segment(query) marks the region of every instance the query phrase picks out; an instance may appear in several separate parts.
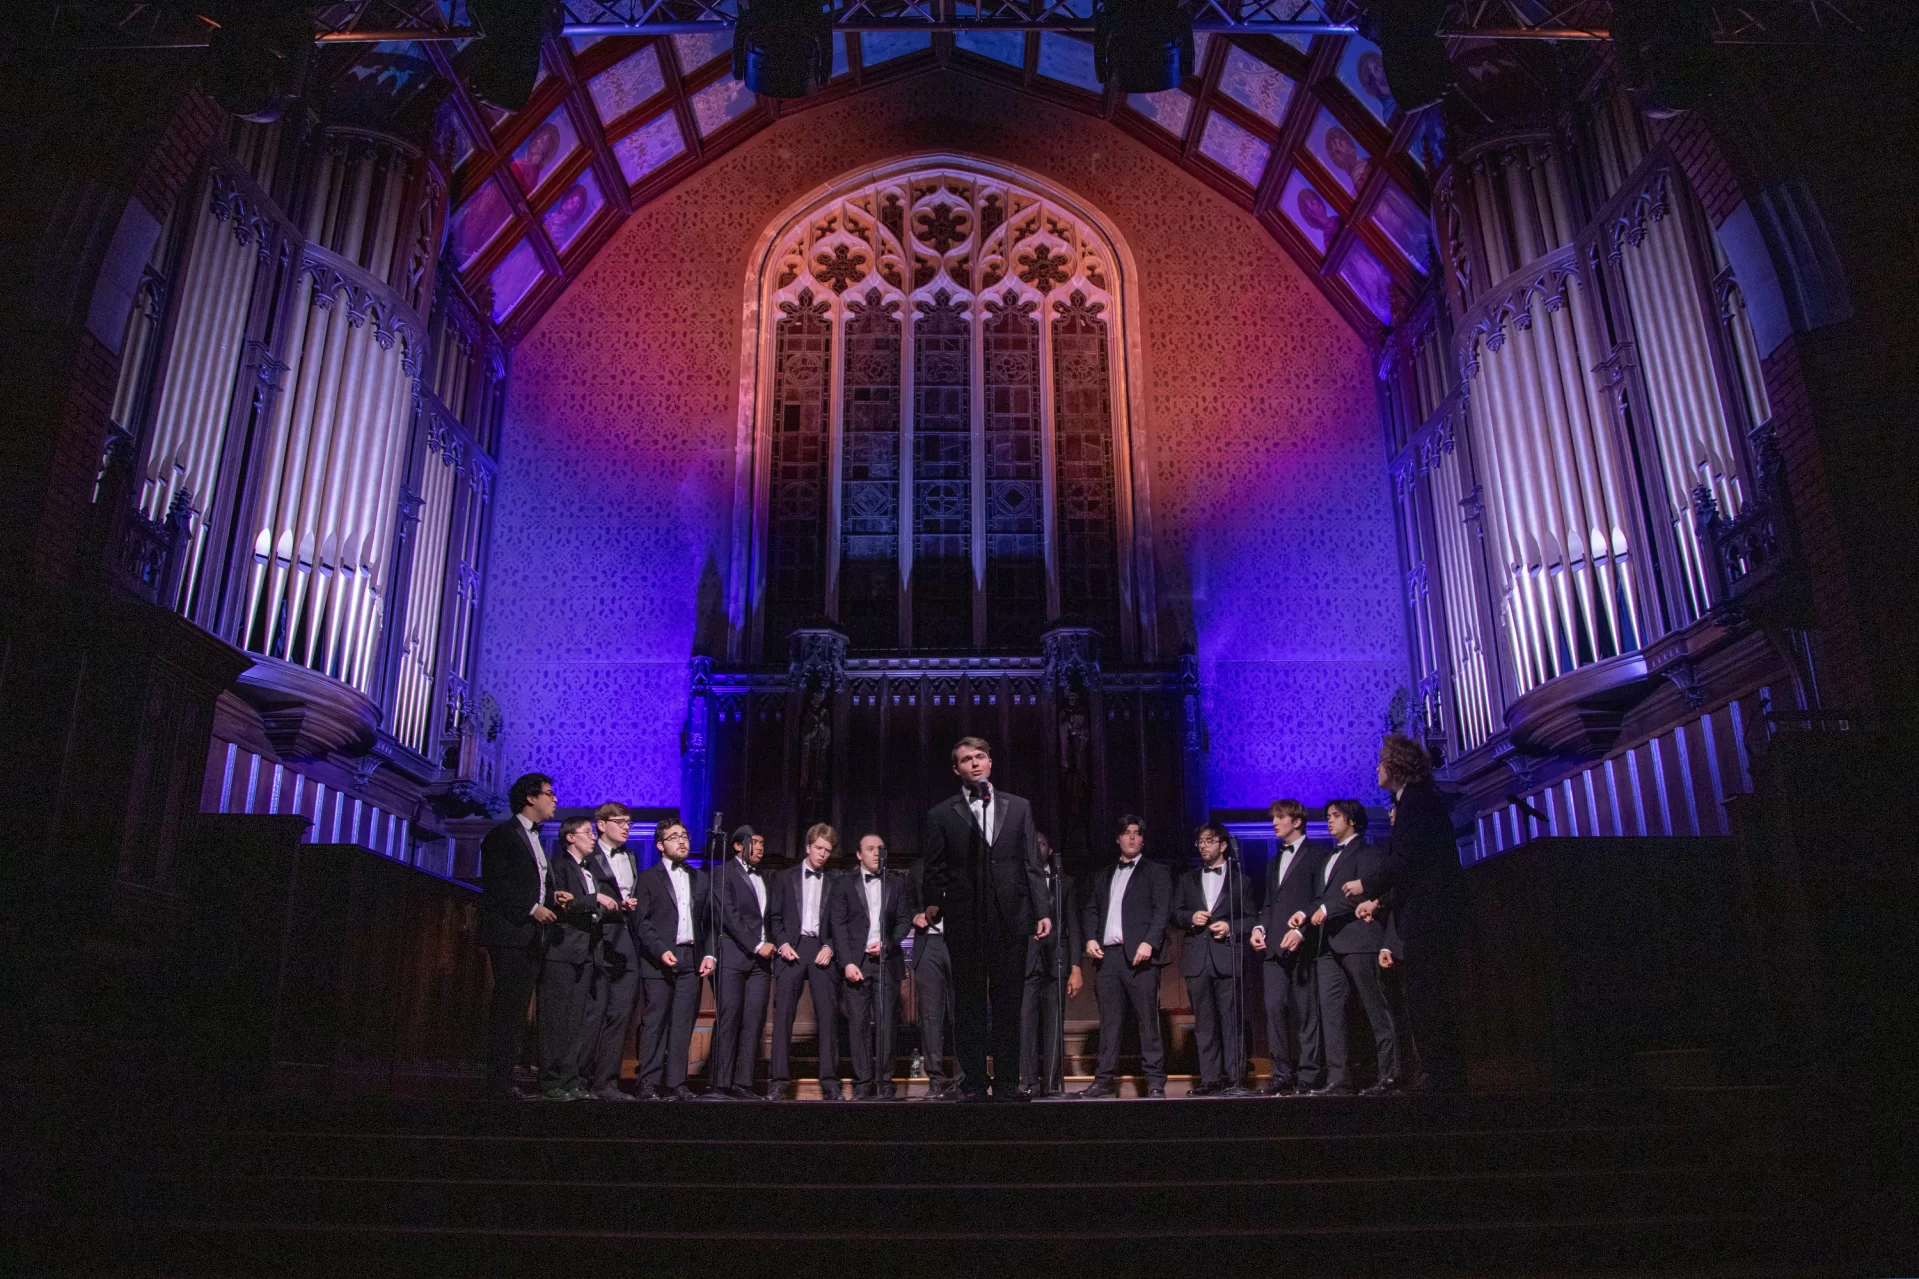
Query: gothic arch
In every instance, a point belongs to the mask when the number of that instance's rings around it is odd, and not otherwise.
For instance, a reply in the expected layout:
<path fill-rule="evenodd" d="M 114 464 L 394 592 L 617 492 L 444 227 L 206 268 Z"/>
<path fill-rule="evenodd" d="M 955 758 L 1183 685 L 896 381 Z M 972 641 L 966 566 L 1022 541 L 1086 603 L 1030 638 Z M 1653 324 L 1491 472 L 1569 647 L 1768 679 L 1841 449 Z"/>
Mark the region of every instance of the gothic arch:
<path fill-rule="evenodd" d="M 779 661 L 784 640 L 766 627 L 782 585 L 810 599 L 809 570 L 820 575 L 821 612 L 844 625 L 847 491 L 848 337 L 893 324 L 898 348 L 897 494 L 890 536 L 899 542 L 899 647 L 926 646 L 914 630 L 919 593 L 935 576 L 913 513 L 965 490 L 973 601 L 971 642 L 946 647 L 1008 647 L 1059 621 L 1096 618 L 1128 659 L 1154 661 L 1157 650 L 1137 267 L 1127 243 L 1107 217 L 1079 195 L 1029 170 L 971 155 L 929 150 L 848 171 L 804 194 L 768 223 L 747 261 L 743 297 L 732 547 L 727 598 L 730 659 Z M 963 397 L 971 452 L 970 483 L 937 495 L 921 494 L 912 451 L 916 429 L 914 336 L 963 316 L 970 327 L 941 359 L 964 351 L 971 366 Z M 818 492 L 821 554 L 811 568 L 789 556 L 771 573 L 777 538 L 775 463 L 801 506 Z M 1110 598 L 1062 523 L 1063 503 L 1110 484 L 1110 498 L 1092 498 L 1088 526 L 1098 528 L 1102 500 L 1110 503 L 1112 565 Z M 1022 566 L 1035 539 L 1042 553 L 1044 611 L 1005 629 L 996 624 L 1007 598 L 1040 589 Z M 775 398 L 815 439 L 800 462 L 780 455 L 788 434 L 774 432 Z M 809 352 L 794 356 L 780 347 L 781 325 L 807 325 Z M 804 406 L 792 397 L 792 369 L 819 397 Z M 1087 453 L 1102 413 L 1104 458 Z M 1024 521 L 1019 509 L 1037 495 L 1039 515 Z M 832 326 L 821 368 L 821 319 Z M 1073 478 L 1088 456 L 1091 478 Z M 1010 464 L 988 467 L 989 452 Z"/>

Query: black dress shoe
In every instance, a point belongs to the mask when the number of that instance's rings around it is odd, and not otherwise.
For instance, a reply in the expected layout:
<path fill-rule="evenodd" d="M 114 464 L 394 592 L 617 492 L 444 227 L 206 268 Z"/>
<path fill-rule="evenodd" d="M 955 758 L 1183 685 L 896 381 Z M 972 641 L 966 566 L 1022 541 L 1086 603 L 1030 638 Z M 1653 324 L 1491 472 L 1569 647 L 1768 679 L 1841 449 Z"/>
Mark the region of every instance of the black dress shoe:
<path fill-rule="evenodd" d="M 699 1100 L 700 1096 L 684 1084 L 666 1089 L 660 1094 L 661 1100 L 676 1102 L 690 1102 Z"/>
<path fill-rule="evenodd" d="M 854 1086 L 850 1092 L 850 1100 L 857 1102 L 870 1101 L 875 1099 L 874 1089 L 870 1086 Z"/>
<path fill-rule="evenodd" d="M 1360 1096 L 1382 1096 L 1394 1094 L 1399 1091 L 1399 1084 L 1396 1078 L 1387 1078 L 1379 1081 L 1361 1091 Z"/>
<path fill-rule="evenodd" d="M 1292 1081 L 1276 1081 L 1260 1094 L 1269 1097 L 1281 1097 L 1298 1095 L 1299 1090 Z"/>
<path fill-rule="evenodd" d="M 1213 1096 L 1220 1091 L 1220 1085 L 1212 1083 L 1202 1083 L 1189 1089 L 1188 1098 L 1201 1098 Z"/>
<path fill-rule="evenodd" d="M 1167 1095 L 1165 1085 L 1155 1085 L 1148 1088 L 1145 1095 L 1149 1099 L 1164 1099 Z"/>
<path fill-rule="evenodd" d="M 632 1099 L 641 1102 L 657 1102 L 668 1099 L 654 1088 L 642 1085 L 637 1088 Z"/>
<path fill-rule="evenodd" d="M 1033 1101 L 1033 1095 L 1029 1090 L 1017 1087 L 1001 1090 L 996 1086 L 992 1094 L 992 1101 L 999 1103 L 1027 1103 Z"/>
<path fill-rule="evenodd" d="M 992 1100 L 988 1091 L 983 1088 L 969 1088 L 960 1089 L 958 1100 L 962 1103 L 968 1103 L 977 1104 L 988 1103 Z"/>
<path fill-rule="evenodd" d="M 1318 1097 L 1335 1096 L 1348 1096 L 1353 1095 L 1353 1090 L 1350 1085 L 1328 1083 L 1307 1091 L 1306 1095 Z"/>
<path fill-rule="evenodd" d="M 821 1100 L 836 1102 L 841 1101 L 843 1097 L 841 1086 L 837 1083 L 821 1084 Z"/>
<path fill-rule="evenodd" d="M 595 1089 L 589 1094 L 592 1100 L 616 1102 L 630 1102 L 636 1100 L 633 1096 L 621 1091 L 616 1086 L 602 1089 Z"/>
<path fill-rule="evenodd" d="M 1221 1087 L 1217 1095 L 1224 1098 L 1245 1098 L 1257 1095 L 1254 1090 L 1239 1084 L 1233 1084 Z"/>
<path fill-rule="evenodd" d="M 769 1084 L 761 1098 L 768 1102 L 784 1102 L 786 1098 L 786 1084 L 782 1082 L 775 1084 Z"/>
<path fill-rule="evenodd" d="M 733 1100 L 759 1100 L 759 1096 L 746 1086 L 740 1085 L 730 1085 L 722 1091 L 726 1097 Z"/>
<path fill-rule="evenodd" d="M 1118 1095 L 1116 1087 L 1108 1082 L 1097 1081 L 1076 1093 L 1072 1094 L 1075 1098 L 1084 1099 L 1106 1099 L 1113 1098 Z"/>

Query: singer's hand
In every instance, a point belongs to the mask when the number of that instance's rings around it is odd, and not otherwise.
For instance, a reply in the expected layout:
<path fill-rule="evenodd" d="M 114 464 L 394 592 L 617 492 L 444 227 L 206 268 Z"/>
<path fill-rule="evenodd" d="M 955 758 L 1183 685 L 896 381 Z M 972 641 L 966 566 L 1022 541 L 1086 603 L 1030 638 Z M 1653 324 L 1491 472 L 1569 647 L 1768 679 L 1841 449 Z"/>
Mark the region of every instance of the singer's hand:
<path fill-rule="evenodd" d="M 565 907 L 571 904 L 575 898 L 570 892 L 563 890 L 558 890 L 553 893 L 553 898 L 556 905 L 561 907 Z"/>
<path fill-rule="evenodd" d="M 852 983 L 859 983 L 864 980 L 862 971 L 857 964 L 849 963 L 844 966 L 844 975 L 846 980 Z"/>
<path fill-rule="evenodd" d="M 710 977 L 716 969 L 716 959 L 712 956 L 708 956 L 702 959 L 699 971 L 702 977 Z"/>
<path fill-rule="evenodd" d="M 1288 931 L 1280 943 L 1281 948 L 1289 952 L 1296 951 L 1303 943 L 1303 933 L 1296 928 Z"/>
<path fill-rule="evenodd" d="M 1307 917 L 1305 911 L 1297 911 L 1288 919 L 1288 929 L 1299 929 L 1305 924 Z"/>
<path fill-rule="evenodd" d="M 1266 933 L 1263 926 L 1255 926 L 1250 935 L 1249 939 L 1251 947 L 1257 951 L 1266 951 Z"/>
<path fill-rule="evenodd" d="M 676 953 L 671 950 L 661 952 L 660 959 L 662 965 L 669 970 L 676 969 L 678 965 L 678 961 Z"/>
<path fill-rule="evenodd" d="M 1391 951 L 1382 949 L 1379 953 L 1378 960 L 1378 966 L 1382 969 L 1388 969 L 1392 967 L 1394 962 Z"/>
<path fill-rule="evenodd" d="M 779 947 L 778 952 L 781 958 L 789 962 L 798 962 L 798 956 L 797 951 L 789 944 L 784 944 Z"/>
<path fill-rule="evenodd" d="M 1377 900 L 1363 901 L 1355 909 L 1355 916 L 1362 921 L 1371 922 L 1374 918 L 1379 904 Z"/>
<path fill-rule="evenodd" d="M 1363 881 L 1359 879 L 1354 879 L 1343 884 L 1342 889 L 1343 895 L 1348 898 L 1358 898 L 1363 896 L 1365 891 Z"/>
<path fill-rule="evenodd" d="M 620 909 L 625 912 L 630 913 L 636 910 L 638 905 L 637 900 L 630 898 L 626 898 L 621 901 Z"/>
<path fill-rule="evenodd" d="M 1042 918 L 1037 923 L 1035 935 L 1036 940 L 1044 940 L 1052 933 L 1052 922 L 1050 918 Z"/>
<path fill-rule="evenodd" d="M 926 914 L 922 912 L 914 916 L 912 921 L 914 929 L 926 929 L 930 925 Z"/>
<path fill-rule="evenodd" d="M 543 905 L 536 904 L 532 912 L 532 918 L 537 922 L 543 924 L 549 924 L 557 921 L 557 915 L 551 910 Z"/>
<path fill-rule="evenodd" d="M 604 894 L 596 894 L 597 900 L 603 910 L 609 912 L 614 912 L 620 909 L 620 904 L 610 897 Z"/>
<path fill-rule="evenodd" d="M 929 926 L 939 922 L 942 913 L 940 907 L 936 905 L 927 905 L 922 913 Z"/>
<path fill-rule="evenodd" d="M 816 955 L 815 962 L 816 966 L 825 968 L 830 966 L 833 956 L 833 951 L 831 945 L 823 945 Z"/>
<path fill-rule="evenodd" d="M 1069 971 L 1066 989 L 1066 993 L 1069 998 L 1076 996 L 1083 987 L 1083 978 L 1081 966 L 1075 965 Z"/>
<path fill-rule="evenodd" d="M 1137 948 L 1132 961 L 1134 967 L 1149 963 L 1153 954 L 1153 949 L 1151 945 L 1143 942 Z"/>
<path fill-rule="evenodd" d="M 1201 910 L 1194 913 L 1191 921 L 1194 927 L 1206 927 L 1210 920 L 1210 913 L 1205 910 Z"/>
<path fill-rule="evenodd" d="M 1323 925 L 1327 916 L 1326 908 L 1322 905 L 1312 914 L 1311 921 L 1315 926 Z"/>
<path fill-rule="evenodd" d="M 764 942 L 755 948 L 754 953 L 758 956 L 764 958 L 770 958 L 774 953 L 774 948 L 771 942 Z"/>
<path fill-rule="evenodd" d="M 1226 938 L 1230 932 L 1231 928 L 1229 921 L 1222 920 L 1213 922 L 1208 929 L 1214 937 L 1222 940 Z"/>
<path fill-rule="evenodd" d="M 1104 959 L 1103 949 L 1098 942 L 1089 939 L 1085 944 L 1085 951 L 1088 956 L 1096 960 Z"/>
<path fill-rule="evenodd" d="M 867 945 L 865 949 L 865 953 L 872 956 L 878 956 L 882 954 L 882 947 L 880 943 L 874 942 Z"/>

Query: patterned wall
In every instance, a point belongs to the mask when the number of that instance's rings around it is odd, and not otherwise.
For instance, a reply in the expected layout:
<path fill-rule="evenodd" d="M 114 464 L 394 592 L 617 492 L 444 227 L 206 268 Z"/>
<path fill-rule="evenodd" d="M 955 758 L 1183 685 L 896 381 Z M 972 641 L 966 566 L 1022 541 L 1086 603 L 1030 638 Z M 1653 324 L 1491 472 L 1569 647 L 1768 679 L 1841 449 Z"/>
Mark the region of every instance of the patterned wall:
<path fill-rule="evenodd" d="M 505 773 L 536 766 L 555 774 L 563 802 L 677 803 L 687 657 L 700 642 L 719 652 L 720 592 L 730 533 L 742 281 L 754 242 L 780 210 L 829 176 L 913 151 L 953 149 L 1021 166 L 1058 181 L 1105 211 L 1131 245 L 1139 271 L 1162 656 L 1196 643 L 1207 693 L 1214 806 L 1260 805 L 1281 790 L 1312 800 L 1366 789 L 1381 716 L 1406 667 L 1382 445 L 1363 343 L 1252 219 L 1105 124 L 954 73 L 933 73 L 800 114 L 758 135 L 638 213 L 514 353 L 480 680 L 505 712 Z"/>

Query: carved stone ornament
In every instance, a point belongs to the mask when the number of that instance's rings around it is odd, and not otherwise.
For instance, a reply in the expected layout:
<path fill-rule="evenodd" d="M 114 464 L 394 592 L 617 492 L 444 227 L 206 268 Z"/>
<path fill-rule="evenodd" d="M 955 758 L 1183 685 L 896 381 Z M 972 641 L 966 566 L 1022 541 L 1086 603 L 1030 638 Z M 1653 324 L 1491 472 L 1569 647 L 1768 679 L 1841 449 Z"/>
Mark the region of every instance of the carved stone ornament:
<path fill-rule="evenodd" d="M 837 691 L 844 677 L 848 637 L 836 630 L 800 628 L 793 631 L 789 638 L 789 678 L 794 686 L 816 685 L 828 692 Z"/>
<path fill-rule="evenodd" d="M 1050 682 L 1057 691 L 1075 687 L 1090 688 L 1097 685 L 1099 677 L 1100 641 L 1099 633 L 1089 628 L 1064 627 L 1048 631 L 1042 637 L 1042 649 Z"/>

